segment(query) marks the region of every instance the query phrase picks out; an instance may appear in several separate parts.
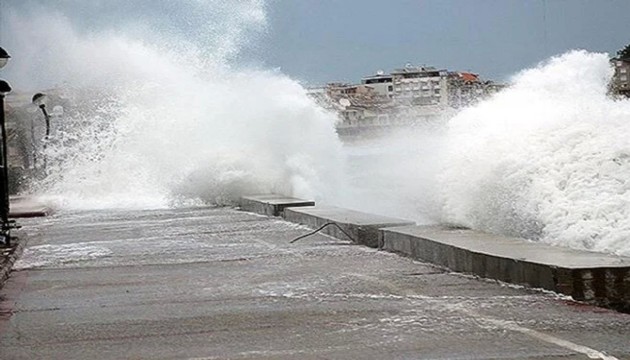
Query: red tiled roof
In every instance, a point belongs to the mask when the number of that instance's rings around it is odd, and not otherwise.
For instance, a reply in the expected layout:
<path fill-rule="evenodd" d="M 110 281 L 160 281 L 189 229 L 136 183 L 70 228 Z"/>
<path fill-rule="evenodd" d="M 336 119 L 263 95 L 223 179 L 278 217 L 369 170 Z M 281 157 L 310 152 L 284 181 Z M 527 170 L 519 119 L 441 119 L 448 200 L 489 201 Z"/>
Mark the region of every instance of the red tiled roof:
<path fill-rule="evenodd" d="M 470 73 L 464 72 L 460 72 L 459 75 L 462 80 L 467 81 L 472 81 L 470 82 L 478 81 L 479 79 L 477 74 Z"/>

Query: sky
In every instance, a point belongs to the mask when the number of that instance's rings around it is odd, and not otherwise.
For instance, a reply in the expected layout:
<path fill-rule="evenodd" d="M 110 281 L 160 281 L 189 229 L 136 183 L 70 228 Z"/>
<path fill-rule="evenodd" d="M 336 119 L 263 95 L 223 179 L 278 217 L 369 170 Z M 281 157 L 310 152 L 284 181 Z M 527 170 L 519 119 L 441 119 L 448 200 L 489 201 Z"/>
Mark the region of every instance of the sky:
<path fill-rule="evenodd" d="M 630 0 L 260 0 L 0 0 L 0 41 L 9 45 L 14 36 L 6 28 L 6 10 L 56 12 L 68 17 L 78 33 L 88 33 L 108 28 L 134 32 L 143 26 L 160 30 L 152 33 L 158 37 L 171 33 L 200 42 L 210 38 L 207 34 L 221 33 L 221 28 L 237 25 L 245 29 L 230 34 L 250 39 L 237 44 L 244 49 L 235 52 L 230 49 L 226 53 L 238 53 L 237 61 L 250 66 L 277 69 L 307 85 L 316 86 L 335 81 L 355 82 L 380 70 L 387 72 L 406 64 L 434 66 L 443 69 L 475 72 L 486 79 L 504 81 L 520 70 L 533 66 L 551 56 L 576 48 L 613 54 L 630 42 Z M 204 44 L 209 47 L 216 46 L 216 38 Z"/>
<path fill-rule="evenodd" d="M 612 54 L 630 42 L 630 0 L 371 0 L 275 0 L 268 4 L 268 18 L 269 26 L 263 57 L 267 65 L 280 67 L 283 72 L 314 85 L 334 81 L 358 82 L 362 76 L 373 74 L 378 70 L 390 71 L 410 63 L 416 65 L 430 65 L 451 70 L 472 71 L 487 79 L 505 80 L 520 70 L 535 65 L 551 56 L 560 54 L 572 49 L 581 49 Z"/>

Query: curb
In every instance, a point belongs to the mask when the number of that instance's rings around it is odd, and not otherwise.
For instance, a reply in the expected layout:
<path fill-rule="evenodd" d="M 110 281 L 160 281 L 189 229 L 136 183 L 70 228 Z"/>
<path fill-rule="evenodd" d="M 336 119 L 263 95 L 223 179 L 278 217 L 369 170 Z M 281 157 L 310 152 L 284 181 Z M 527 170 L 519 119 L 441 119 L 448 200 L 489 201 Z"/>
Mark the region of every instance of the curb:
<path fill-rule="evenodd" d="M 534 288 L 540 288 L 571 296 L 576 300 L 624 312 L 630 312 L 630 258 L 560 247 L 466 229 L 435 226 L 411 226 L 380 230 L 384 250 L 448 268 L 454 271 L 476 275 L 481 277 Z"/>
<path fill-rule="evenodd" d="M 322 229 L 321 232 L 342 240 L 350 240 L 356 243 L 375 248 L 379 247 L 380 229 L 400 226 L 415 225 L 415 223 L 407 220 L 375 215 L 352 210 L 334 207 L 327 207 L 309 206 L 311 207 L 287 208 L 284 212 L 283 218 L 288 221 L 301 224 L 314 229 L 318 229 L 328 224 L 334 224 L 337 226 L 328 226 Z"/>
<path fill-rule="evenodd" d="M 239 203 L 241 209 L 247 211 L 269 216 L 283 216 L 285 208 L 291 207 L 314 206 L 315 202 L 313 201 L 305 200 L 273 194 L 260 195 L 244 196 L 240 198 Z"/>
<path fill-rule="evenodd" d="M 287 221 L 301 224 L 314 229 L 318 229 L 323 233 L 342 240 L 350 240 L 356 243 L 375 248 L 379 247 L 380 229 L 389 227 L 411 225 L 416 223 L 406 220 L 382 216 L 336 207 L 323 207 L 315 206 L 315 202 L 311 200 L 304 200 L 276 194 L 241 196 L 240 203 L 241 210 L 247 211 L 269 216 L 281 216 Z"/>
<path fill-rule="evenodd" d="M 350 234 L 353 242 L 395 253 L 408 257 L 447 268 L 456 272 L 473 274 L 481 277 L 534 288 L 540 288 L 571 296 L 576 300 L 599 306 L 630 313 L 630 258 L 560 247 L 466 229 L 437 226 L 417 226 L 412 222 L 400 219 L 384 217 L 341 208 L 309 206 L 303 204 L 315 202 L 269 194 L 262 197 L 247 197 L 242 209 L 265 215 L 281 216 L 287 221 L 302 224 L 339 239 L 347 241 Z M 324 226 L 331 223 L 338 226 Z"/>
<path fill-rule="evenodd" d="M 19 236 L 14 237 L 12 240 L 13 246 L 9 248 L 3 250 L 8 250 L 8 254 L 4 254 L 0 255 L 0 289 L 2 288 L 5 282 L 8 278 L 15 262 L 19 257 L 22 253 L 25 246 L 27 242 L 27 238 L 25 234 L 19 234 Z"/>

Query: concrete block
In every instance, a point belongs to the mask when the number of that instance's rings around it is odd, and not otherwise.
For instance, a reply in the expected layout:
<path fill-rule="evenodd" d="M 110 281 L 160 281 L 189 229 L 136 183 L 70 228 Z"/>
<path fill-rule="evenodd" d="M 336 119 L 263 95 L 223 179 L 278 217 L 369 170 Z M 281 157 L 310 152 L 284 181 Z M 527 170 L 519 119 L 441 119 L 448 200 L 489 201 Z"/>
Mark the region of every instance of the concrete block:
<path fill-rule="evenodd" d="M 484 277 L 527 286 L 546 289 L 571 296 L 575 299 L 623 311 L 630 311 L 630 257 L 624 257 L 552 246 L 522 239 L 506 237 L 465 229 L 456 229 L 437 226 L 406 226 L 393 228 L 381 229 L 381 240 L 384 249 L 404 254 L 413 258 L 449 268 L 454 271 L 469 273 Z"/>
<path fill-rule="evenodd" d="M 309 200 L 305 200 L 274 194 L 265 194 L 263 195 L 242 196 L 240 200 L 240 207 L 242 210 L 256 213 L 269 216 L 281 216 L 285 209 L 291 207 L 314 206 L 316 202 Z"/>
<path fill-rule="evenodd" d="M 327 226 L 321 232 L 339 239 L 348 240 L 371 247 L 379 247 L 379 241 L 380 229 L 389 227 L 413 225 L 415 222 L 400 219 L 370 214 L 342 208 L 332 207 L 319 207 L 312 206 L 308 207 L 303 207 L 286 209 L 283 216 L 288 221 L 302 224 L 314 229 L 319 228 L 328 223 L 333 223 L 338 226 Z M 399 244 L 400 249 L 411 251 L 403 244 Z M 344 232 L 351 236 L 350 240 Z"/>
<path fill-rule="evenodd" d="M 9 218 L 23 218 L 38 217 L 47 216 L 53 213 L 52 209 L 45 203 L 37 199 L 29 197 L 23 196 L 10 196 L 10 205 Z"/>

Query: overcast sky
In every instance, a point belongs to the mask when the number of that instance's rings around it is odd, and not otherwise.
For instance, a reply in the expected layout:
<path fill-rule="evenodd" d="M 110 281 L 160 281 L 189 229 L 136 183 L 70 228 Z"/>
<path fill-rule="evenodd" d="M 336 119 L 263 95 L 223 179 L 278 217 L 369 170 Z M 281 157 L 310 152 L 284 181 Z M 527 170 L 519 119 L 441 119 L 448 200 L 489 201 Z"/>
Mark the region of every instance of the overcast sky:
<path fill-rule="evenodd" d="M 613 54 L 630 41 L 630 0 L 377 0 L 276 0 L 269 3 L 268 10 L 269 29 L 262 56 L 268 65 L 280 67 L 287 74 L 315 84 L 335 80 L 355 81 L 380 69 L 388 71 L 407 63 L 432 65 L 451 70 L 468 70 L 479 73 L 486 78 L 502 80 L 521 69 L 534 65 L 550 56 L 576 48 Z"/>
<path fill-rule="evenodd" d="M 159 39 L 173 33 L 212 49 L 216 41 L 203 41 L 220 33 L 222 28 L 245 28 L 245 32 L 234 34 L 251 39 L 238 60 L 267 68 L 279 68 L 285 73 L 310 85 L 319 85 L 334 81 L 354 82 L 379 70 L 389 71 L 408 63 L 475 72 L 487 79 L 504 80 L 521 69 L 532 66 L 549 57 L 574 48 L 613 54 L 630 41 L 630 0 L 266 0 L 0 0 L 0 39 L 9 49 L 16 37 L 6 26 L 7 9 L 61 13 L 69 19 L 79 33 L 115 29 L 130 32 L 134 25 L 143 24 L 155 29 L 154 34 Z"/>

